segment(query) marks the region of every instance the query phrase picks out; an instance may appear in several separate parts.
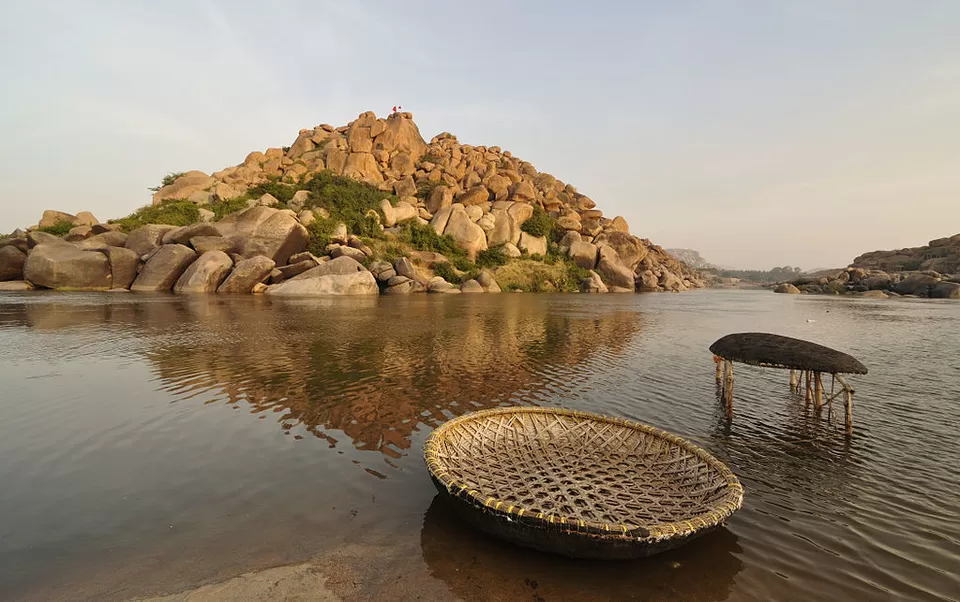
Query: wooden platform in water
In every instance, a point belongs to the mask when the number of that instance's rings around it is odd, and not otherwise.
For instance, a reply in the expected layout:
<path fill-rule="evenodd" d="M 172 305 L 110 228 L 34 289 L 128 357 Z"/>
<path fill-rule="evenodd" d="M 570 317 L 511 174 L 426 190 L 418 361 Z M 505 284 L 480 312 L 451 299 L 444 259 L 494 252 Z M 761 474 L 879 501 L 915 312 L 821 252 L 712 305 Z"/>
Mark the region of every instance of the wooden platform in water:
<path fill-rule="evenodd" d="M 843 379 L 842 374 L 866 374 L 868 370 L 860 361 L 850 355 L 822 345 L 799 339 L 768 333 L 734 333 L 723 337 L 712 344 L 709 349 L 714 355 L 717 382 L 728 414 L 733 415 L 733 362 L 757 366 L 790 369 L 790 386 L 798 395 L 805 387 L 805 402 L 814 401 L 817 411 L 841 395 L 845 397 L 846 432 L 852 432 L 852 396 L 855 390 Z M 824 398 L 822 374 L 832 374 L 842 387 L 840 391 Z"/>

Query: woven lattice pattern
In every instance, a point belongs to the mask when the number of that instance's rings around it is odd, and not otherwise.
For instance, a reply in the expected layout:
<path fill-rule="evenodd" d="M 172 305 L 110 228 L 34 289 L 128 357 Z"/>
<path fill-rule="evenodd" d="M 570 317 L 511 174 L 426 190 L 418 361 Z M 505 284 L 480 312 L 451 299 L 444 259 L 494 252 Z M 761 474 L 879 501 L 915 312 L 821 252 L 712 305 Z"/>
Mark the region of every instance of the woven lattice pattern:
<path fill-rule="evenodd" d="M 559 522 L 622 532 L 640 528 L 650 531 L 688 531 L 719 522 L 739 506 L 743 489 L 729 470 L 707 453 L 677 437 L 640 424 L 584 413 L 538 408 L 508 408 L 480 412 L 460 418 L 439 428 L 427 445 L 427 459 L 432 473 L 450 486 L 468 491 L 486 506 L 513 514 L 536 515 L 551 523 Z M 671 524 L 697 522 L 680 530 Z"/>

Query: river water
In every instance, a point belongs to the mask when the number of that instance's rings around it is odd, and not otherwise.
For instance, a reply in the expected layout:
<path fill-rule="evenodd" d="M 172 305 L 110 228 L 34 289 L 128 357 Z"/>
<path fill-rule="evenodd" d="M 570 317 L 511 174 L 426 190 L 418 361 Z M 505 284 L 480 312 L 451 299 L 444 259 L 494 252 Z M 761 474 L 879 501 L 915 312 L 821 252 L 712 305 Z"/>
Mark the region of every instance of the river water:
<path fill-rule="evenodd" d="M 752 291 L 705 291 L 696 293 L 598 296 L 513 294 L 276 301 L 260 297 L 183 297 L 122 294 L 10 294 L 0 300 L 0 599 L 113 599 L 172 593 L 270 566 L 322 559 L 333 588 L 349 599 L 590 600 L 630 599 L 749 600 L 960 600 L 960 303 L 791 296 Z M 673 551 L 640 561 L 615 564 L 573 561 L 518 549 L 472 531 L 435 497 L 420 452 L 429 430 L 450 418 L 478 408 L 516 404 L 555 405 L 628 417 L 692 438 L 729 465 L 745 485 L 745 504 L 725 528 Z M 844 436 L 842 414 L 817 416 L 790 392 L 784 371 L 737 366 L 735 417 L 727 421 L 718 405 L 709 343 L 735 331 L 769 331 L 813 340 L 857 355 L 871 372 L 851 379 L 856 389 L 853 437 Z"/>

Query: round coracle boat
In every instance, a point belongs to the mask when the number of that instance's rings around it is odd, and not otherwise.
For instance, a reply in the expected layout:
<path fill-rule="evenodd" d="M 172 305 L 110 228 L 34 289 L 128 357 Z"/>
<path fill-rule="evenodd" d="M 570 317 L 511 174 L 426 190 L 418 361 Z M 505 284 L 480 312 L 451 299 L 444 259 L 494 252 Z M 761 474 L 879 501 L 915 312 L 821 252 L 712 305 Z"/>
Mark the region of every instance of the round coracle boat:
<path fill-rule="evenodd" d="M 465 415 L 440 425 L 428 438 L 423 449 L 428 470 L 440 494 L 452 502 L 460 515 L 483 531 L 524 546 L 577 558 L 619 559 L 644 557 L 670 549 L 717 528 L 742 505 L 743 489 L 737 478 L 724 464 L 699 447 L 675 435 L 633 421 L 555 408 L 516 407 L 485 410 Z"/>

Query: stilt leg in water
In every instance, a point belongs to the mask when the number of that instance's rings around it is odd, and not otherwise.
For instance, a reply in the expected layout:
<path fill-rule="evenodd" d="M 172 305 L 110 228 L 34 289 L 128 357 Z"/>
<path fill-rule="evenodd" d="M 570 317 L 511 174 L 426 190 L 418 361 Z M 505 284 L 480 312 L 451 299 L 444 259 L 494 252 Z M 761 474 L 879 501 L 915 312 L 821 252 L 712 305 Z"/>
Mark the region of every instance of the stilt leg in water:
<path fill-rule="evenodd" d="M 809 403 L 812 399 L 813 390 L 812 392 L 811 374 L 810 371 L 804 371 L 805 389 L 805 401 Z"/>
<path fill-rule="evenodd" d="M 852 406 L 853 402 L 852 393 L 848 388 L 845 392 L 845 413 L 846 431 L 847 435 L 852 434 Z"/>
<path fill-rule="evenodd" d="M 792 369 L 790 371 L 790 383 L 791 391 L 795 391 L 797 388 L 797 375 L 796 370 Z"/>
<path fill-rule="evenodd" d="M 823 386 L 822 382 L 821 373 L 816 372 L 814 377 L 815 381 L 815 405 L 818 410 L 823 406 Z"/>
<path fill-rule="evenodd" d="M 733 363 L 728 361 L 727 364 L 727 370 L 724 388 L 724 396 L 727 414 L 732 416 L 733 410 L 733 401 L 734 379 Z"/>
<path fill-rule="evenodd" d="M 715 365 L 716 369 L 716 380 L 718 385 L 722 384 L 724 360 L 716 356 L 714 356 Z"/>

